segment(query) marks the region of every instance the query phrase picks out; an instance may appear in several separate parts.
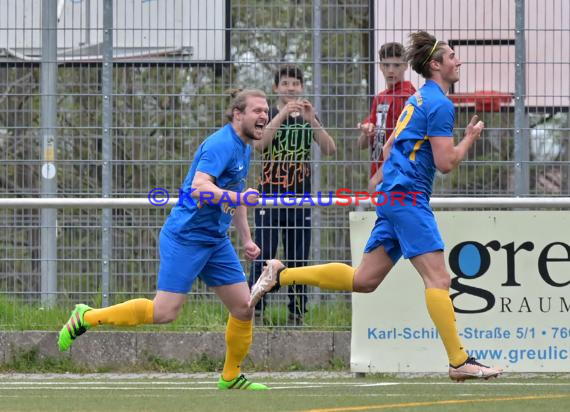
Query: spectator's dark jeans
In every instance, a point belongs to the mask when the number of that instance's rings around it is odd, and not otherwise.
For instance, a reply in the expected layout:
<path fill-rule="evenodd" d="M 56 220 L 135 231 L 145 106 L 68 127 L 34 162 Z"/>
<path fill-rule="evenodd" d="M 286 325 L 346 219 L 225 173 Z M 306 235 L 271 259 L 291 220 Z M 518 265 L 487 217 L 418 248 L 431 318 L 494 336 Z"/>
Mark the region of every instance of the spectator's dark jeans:
<path fill-rule="evenodd" d="M 275 258 L 277 251 L 280 231 L 285 255 L 283 262 L 287 267 L 305 266 L 309 255 L 311 236 L 311 210 L 307 208 L 271 208 L 267 209 L 255 208 L 255 241 L 261 250 L 260 257 L 253 263 L 249 280 L 250 285 L 253 285 L 260 275 L 264 264 L 266 260 Z M 307 285 L 302 285 L 288 286 L 289 313 L 302 317 L 307 310 Z M 262 299 L 255 308 L 257 312 L 263 312 L 265 305 L 265 299 Z"/>

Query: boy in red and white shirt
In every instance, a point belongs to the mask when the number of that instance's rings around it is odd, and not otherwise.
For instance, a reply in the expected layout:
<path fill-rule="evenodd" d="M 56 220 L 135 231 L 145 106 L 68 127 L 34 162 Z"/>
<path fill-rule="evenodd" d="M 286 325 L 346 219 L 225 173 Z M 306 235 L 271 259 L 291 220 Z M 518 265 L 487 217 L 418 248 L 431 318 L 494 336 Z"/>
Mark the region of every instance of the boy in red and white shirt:
<path fill-rule="evenodd" d="M 405 50 L 403 44 L 393 42 L 382 45 L 379 51 L 379 66 L 386 83 L 386 89 L 380 92 L 373 100 L 370 115 L 358 125 L 361 131 L 358 141 L 359 149 L 365 149 L 369 148 L 371 157 L 370 178 L 368 188 L 369 193 L 373 193 L 378 183 L 382 180 L 381 167 L 383 162 L 382 147 L 392 132 L 397 122 L 399 116 L 408 98 L 417 91 L 412 83 L 404 79 L 408 65 L 405 58 Z"/>

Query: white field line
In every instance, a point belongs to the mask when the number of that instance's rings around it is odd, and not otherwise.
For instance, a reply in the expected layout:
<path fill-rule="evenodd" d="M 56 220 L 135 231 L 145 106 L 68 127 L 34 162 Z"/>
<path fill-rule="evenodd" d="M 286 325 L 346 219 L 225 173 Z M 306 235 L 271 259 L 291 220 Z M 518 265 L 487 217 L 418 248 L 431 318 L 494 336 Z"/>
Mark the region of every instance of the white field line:
<path fill-rule="evenodd" d="M 217 390 L 216 385 L 217 381 L 103 381 L 99 380 L 89 381 L 49 381 L 45 382 L 19 380 L 15 381 L 0 380 L 0 393 L 12 390 L 35 390 L 39 389 L 60 390 L 80 390 L 84 389 L 97 390 L 129 391 L 138 390 L 171 390 L 175 391 L 212 390 Z M 284 380 L 286 381 L 267 381 L 272 390 L 316 388 L 339 386 L 346 387 L 372 387 L 418 385 L 458 385 L 453 382 L 374 382 L 370 383 L 354 382 L 339 382 L 297 381 Z M 570 383 L 536 382 L 494 382 L 490 383 L 484 382 L 473 382 L 469 385 L 488 386 L 512 386 L 543 387 L 547 386 L 570 387 Z"/>

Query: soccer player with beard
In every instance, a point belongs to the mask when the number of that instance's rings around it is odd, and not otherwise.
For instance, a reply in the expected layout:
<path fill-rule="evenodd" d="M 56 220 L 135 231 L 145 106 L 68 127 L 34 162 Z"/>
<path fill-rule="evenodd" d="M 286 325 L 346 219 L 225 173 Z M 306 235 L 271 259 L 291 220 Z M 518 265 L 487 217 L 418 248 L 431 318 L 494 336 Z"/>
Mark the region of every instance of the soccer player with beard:
<path fill-rule="evenodd" d="M 248 306 L 249 288 L 240 262 L 227 234 L 228 229 L 235 214 L 235 225 L 245 249 L 245 255 L 248 260 L 254 260 L 259 254 L 261 249 L 253 242 L 247 219 L 245 204 L 256 204 L 259 194 L 254 188 L 243 192 L 249 168 L 252 142 L 262 139 L 263 128 L 267 125 L 269 109 L 265 93 L 259 90 L 252 89 L 241 91 L 235 95 L 227 115 L 229 123 L 210 136 L 199 146 L 182 188 L 184 193 L 191 194 L 192 198 L 182 196 L 177 205 L 173 208 L 160 233 L 160 262 L 156 294 L 153 300 L 138 298 L 105 308 L 96 309 L 83 304 L 77 304 L 69 319 L 59 333 L 58 346 L 61 351 L 68 350 L 76 338 L 91 328 L 101 325 L 130 326 L 142 324 L 159 324 L 172 322 L 177 318 L 195 279 L 199 277 L 214 291 L 230 312 L 225 335 L 227 349 L 223 371 L 218 383 L 218 389 L 266 390 L 267 386 L 247 380 L 241 373 L 240 365 L 247 354 L 252 341 L 253 331 L 253 310 Z"/>

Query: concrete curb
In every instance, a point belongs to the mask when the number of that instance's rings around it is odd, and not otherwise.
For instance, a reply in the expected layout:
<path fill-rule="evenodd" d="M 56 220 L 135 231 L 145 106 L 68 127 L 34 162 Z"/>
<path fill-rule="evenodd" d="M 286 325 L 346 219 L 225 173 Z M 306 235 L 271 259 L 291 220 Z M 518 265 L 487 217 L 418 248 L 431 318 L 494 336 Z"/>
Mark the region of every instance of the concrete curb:
<path fill-rule="evenodd" d="M 6 364 L 17 353 L 33 350 L 37 350 L 39 359 L 68 357 L 78 365 L 94 369 L 99 368 L 119 369 L 122 367 L 141 366 L 148 362 L 149 357 L 182 362 L 197 361 L 205 357 L 214 360 L 222 360 L 225 355 L 225 338 L 223 332 L 159 332 L 130 332 L 92 331 L 80 337 L 68 352 L 60 353 L 57 348 L 57 332 L 39 331 L 27 331 L 23 332 L 0 332 L 0 362 Z M 281 369 L 294 365 L 309 368 L 327 368 L 334 362 L 341 362 L 348 365 L 350 361 L 350 332 L 327 332 L 293 331 L 265 332 L 255 332 L 250 353 L 244 364 L 246 368 L 251 365 L 258 368 Z"/>

